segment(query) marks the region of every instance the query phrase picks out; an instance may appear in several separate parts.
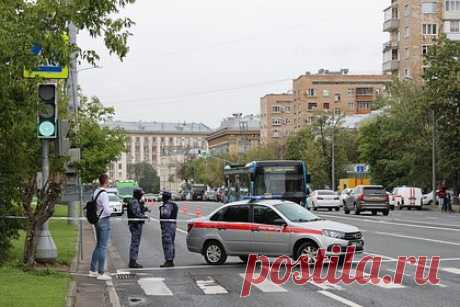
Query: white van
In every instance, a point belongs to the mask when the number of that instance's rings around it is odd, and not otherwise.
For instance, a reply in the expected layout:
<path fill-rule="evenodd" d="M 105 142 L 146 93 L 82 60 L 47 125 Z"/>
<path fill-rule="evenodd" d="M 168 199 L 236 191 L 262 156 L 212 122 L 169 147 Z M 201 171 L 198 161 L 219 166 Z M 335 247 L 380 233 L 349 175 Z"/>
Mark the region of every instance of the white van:
<path fill-rule="evenodd" d="M 401 211 L 405 206 L 409 210 L 416 208 L 417 210 L 421 210 L 423 206 L 423 198 L 422 189 L 415 187 L 402 187 L 395 187 L 390 198 L 390 206 L 394 207 L 398 206 Z"/>

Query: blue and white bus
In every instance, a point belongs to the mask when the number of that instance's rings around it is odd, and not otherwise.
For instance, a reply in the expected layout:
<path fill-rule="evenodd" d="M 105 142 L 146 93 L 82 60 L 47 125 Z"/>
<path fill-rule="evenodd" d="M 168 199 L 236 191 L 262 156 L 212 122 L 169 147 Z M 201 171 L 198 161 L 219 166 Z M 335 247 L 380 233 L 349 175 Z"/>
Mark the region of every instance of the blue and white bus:
<path fill-rule="evenodd" d="M 305 163 L 302 161 L 296 161 L 280 160 L 278 161 L 254 161 L 242 166 L 231 166 L 229 165 L 224 168 L 225 186 L 225 202 L 232 202 L 244 199 L 253 198 L 264 198 L 289 200 L 305 206 L 309 191 L 307 186 L 309 182 L 309 177 Z"/>

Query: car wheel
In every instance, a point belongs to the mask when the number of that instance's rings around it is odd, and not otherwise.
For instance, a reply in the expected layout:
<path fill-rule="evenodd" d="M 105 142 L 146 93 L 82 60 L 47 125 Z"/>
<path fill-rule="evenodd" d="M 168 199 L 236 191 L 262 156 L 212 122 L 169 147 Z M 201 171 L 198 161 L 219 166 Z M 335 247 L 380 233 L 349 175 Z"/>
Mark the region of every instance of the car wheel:
<path fill-rule="evenodd" d="M 390 215 L 389 214 L 389 209 L 387 209 L 383 211 L 383 215 L 386 216 Z"/>
<path fill-rule="evenodd" d="M 314 211 L 317 211 L 317 208 L 314 203 L 312 203 L 312 207 Z"/>
<path fill-rule="evenodd" d="M 344 212 L 345 214 L 349 214 L 350 212 L 350 210 L 345 208 L 344 207 Z"/>
<path fill-rule="evenodd" d="M 355 215 L 360 215 L 360 211 L 357 205 L 355 203 L 355 212 L 354 210 Z"/>
<path fill-rule="evenodd" d="M 332 208 L 327 209 L 330 211 L 331 211 L 334 209 Z"/>
<path fill-rule="evenodd" d="M 244 256 L 239 256 L 239 257 L 243 263 L 247 263 L 248 261 L 248 256 L 246 255 L 242 255 Z"/>
<path fill-rule="evenodd" d="M 339 211 L 340 209 L 340 207 L 336 207 L 335 210 L 335 211 Z"/>
<path fill-rule="evenodd" d="M 390 210 L 394 210 L 395 208 L 394 204 L 393 206 L 392 204 L 390 207 Z"/>
<path fill-rule="evenodd" d="M 294 256 L 296 261 L 300 256 L 308 256 L 308 263 L 311 265 L 315 264 L 318 250 L 318 248 L 317 244 L 312 241 L 305 241 L 299 245 L 296 251 Z"/>
<path fill-rule="evenodd" d="M 377 211 L 376 210 L 372 210 L 372 215 L 375 215 L 373 216 L 377 215 Z"/>
<path fill-rule="evenodd" d="M 217 241 L 208 241 L 205 245 L 204 249 L 203 250 L 204 257 L 207 263 L 213 265 L 220 265 L 224 263 L 225 263 L 227 256 L 225 250 L 221 244 Z"/>
<path fill-rule="evenodd" d="M 402 210 L 403 208 L 404 207 L 400 204 L 398 204 L 399 210 Z"/>

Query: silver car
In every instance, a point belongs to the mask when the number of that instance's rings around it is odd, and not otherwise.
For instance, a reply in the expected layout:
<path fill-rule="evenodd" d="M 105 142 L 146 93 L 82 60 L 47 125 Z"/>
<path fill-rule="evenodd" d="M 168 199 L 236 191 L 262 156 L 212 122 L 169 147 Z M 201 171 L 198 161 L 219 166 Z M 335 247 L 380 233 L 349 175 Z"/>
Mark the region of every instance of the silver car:
<path fill-rule="evenodd" d="M 278 200 L 246 200 L 225 205 L 216 210 L 207 216 L 190 220 L 188 224 L 187 244 L 188 250 L 192 252 L 201 253 L 209 264 L 223 264 L 228 256 L 239 256 L 243 261 L 247 261 L 248 255 L 252 253 L 269 256 L 289 255 L 295 259 L 302 255 L 308 255 L 311 262 L 315 262 L 317 250 L 322 247 L 327 250 L 326 255 L 331 255 L 332 246 L 340 245 L 343 254 L 348 246 L 354 245 L 359 253 L 363 251 L 364 245 L 361 233 L 357 227 L 322 219 L 318 217 L 306 209 L 293 202 Z"/>

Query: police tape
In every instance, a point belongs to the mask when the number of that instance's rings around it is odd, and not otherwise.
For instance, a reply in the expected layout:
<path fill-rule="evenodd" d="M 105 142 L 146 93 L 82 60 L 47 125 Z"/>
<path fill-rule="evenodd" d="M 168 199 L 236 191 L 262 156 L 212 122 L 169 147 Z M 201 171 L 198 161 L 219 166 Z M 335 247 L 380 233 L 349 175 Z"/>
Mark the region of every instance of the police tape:
<path fill-rule="evenodd" d="M 146 221 L 151 222 L 149 221 L 160 222 L 188 222 L 192 220 L 190 219 L 160 219 L 152 217 L 148 216 L 150 217 L 144 218 L 130 218 L 114 217 L 110 217 L 110 220 L 113 221 L 119 222 L 120 221 Z M 50 217 L 49 220 L 66 220 L 83 221 L 88 222 L 87 218 L 83 217 Z M 27 217 L 23 216 L 0 216 L 0 219 L 28 219 Z"/>

